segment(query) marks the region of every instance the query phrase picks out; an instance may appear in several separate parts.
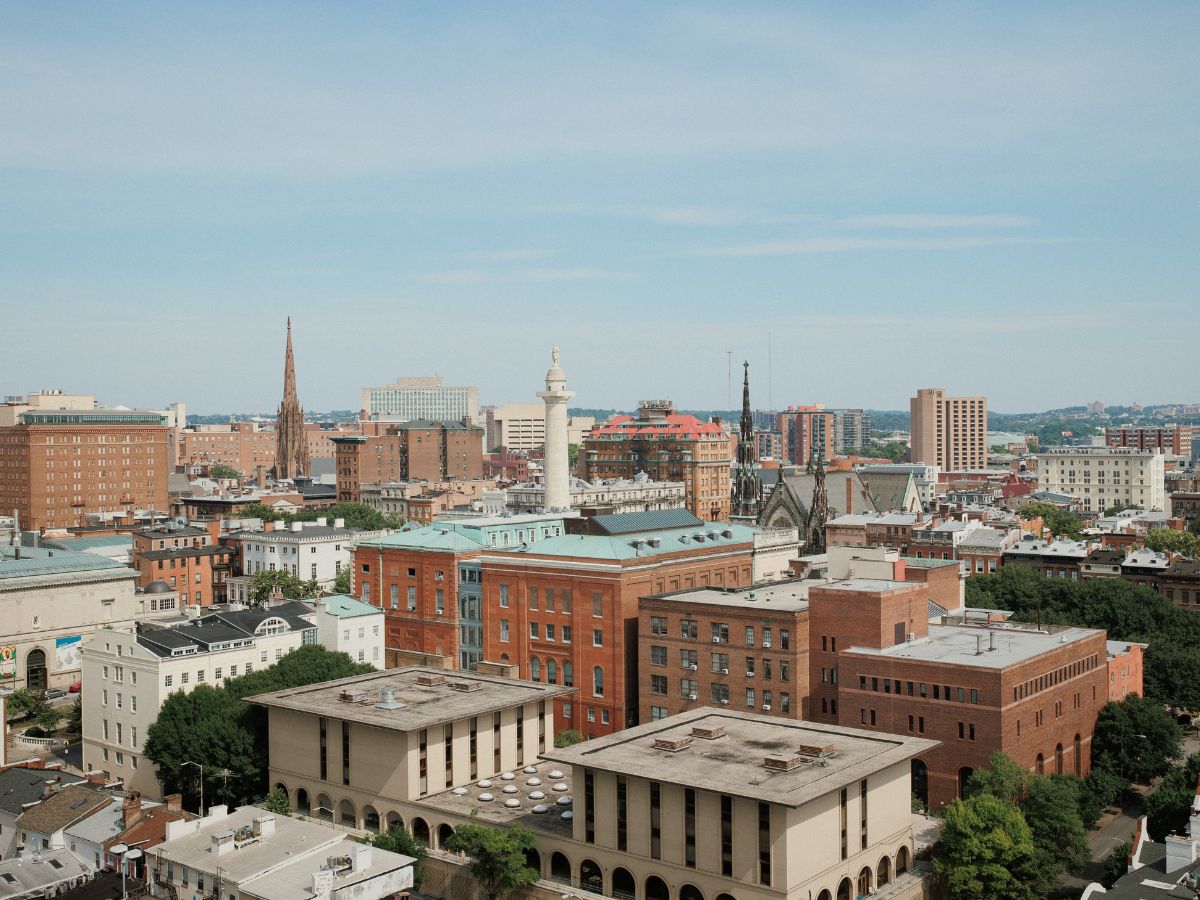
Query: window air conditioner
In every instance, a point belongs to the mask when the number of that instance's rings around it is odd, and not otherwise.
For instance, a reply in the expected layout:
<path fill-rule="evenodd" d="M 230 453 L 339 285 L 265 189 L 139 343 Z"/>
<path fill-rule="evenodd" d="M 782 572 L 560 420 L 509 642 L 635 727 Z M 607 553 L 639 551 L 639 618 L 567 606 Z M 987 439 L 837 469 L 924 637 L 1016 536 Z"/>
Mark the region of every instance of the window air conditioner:
<path fill-rule="evenodd" d="M 728 675 L 730 671 L 726 668 L 722 668 L 721 670 L 721 674 L 724 675 Z"/>
<path fill-rule="evenodd" d="M 697 695 L 693 693 L 688 695 L 688 700 L 693 701 L 697 700 Z"/>
<path fill-rule="evenodd" d="M 719 643 L 721 642 L 721 638 L 719 636 L 715 636 L 711 639 L 713 643 Z"/>
<path fill-rule="evenodd" d="M 771 711 L 772 707 L 771 704 L 763 704 L 762 709 L 765 711 Z"/>
<path fill-rule="evenodd" d="M 747 678 L 756 676 L 754 675 L 756 674 L 752 671 L 747 671 L 745 677 L 748 677 Z"/>
<path fill-rule="evenodd" d="M 695 671 L 698 669 L 698 665 L 695 663 L 691 663 L 689 666 L 690 670 Z"/>
<path fill-rule="evenodd" d="M 762 644 L 763 648 L 771 648 L 772 644 L 770 640 L 764 640 Z"/>
<path fill-rule="evenodd" d="M 729 699 L 721 699 L 719 702 L 723 705 L 727 705 L 729 701 L 727 700 Z"/>

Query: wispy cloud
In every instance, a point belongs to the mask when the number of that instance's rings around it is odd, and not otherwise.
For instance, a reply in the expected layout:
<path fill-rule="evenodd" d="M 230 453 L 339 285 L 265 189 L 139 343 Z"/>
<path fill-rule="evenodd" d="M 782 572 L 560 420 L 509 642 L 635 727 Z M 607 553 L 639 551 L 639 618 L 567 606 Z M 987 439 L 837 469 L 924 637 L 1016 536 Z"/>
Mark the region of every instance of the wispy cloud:
<path fill-rule="evenodd" d="M 1037 224 L 1037 220 L 1027 216 L 1004 214 L 978 214 L 968 215 L 911 213 L 907 214 L 885 214 L 854 216 L 842 220 L 841 224 L 850 228 L 871 228 L 916 230 L 961 229 L 997 229 L 1027 227 Z"/>
<path fill-rule="evenodd" d="M 428 284 L 451 285 L 472 285 L 598 281 L 613 281 L 630 280 L 639 277 L 638 273 L 582 267 L 578 268 L 531 268 L 496 271 L 473 269 L 462 269 L 427 273 L 418 277 L 419 281 Z"/>
<path fill-rule="evenodd" d="M 905 238 L 853 238 L 824 236 L 720 246 L 699 250 L 695 255 L 721 257 L 758 257 L 844 253 L 860 251 L 954 251 L 1001 246 L 1068 243 L 1072 239 L 1058 238 L 1032 238 L 980 236 L 971 237 Z"/>

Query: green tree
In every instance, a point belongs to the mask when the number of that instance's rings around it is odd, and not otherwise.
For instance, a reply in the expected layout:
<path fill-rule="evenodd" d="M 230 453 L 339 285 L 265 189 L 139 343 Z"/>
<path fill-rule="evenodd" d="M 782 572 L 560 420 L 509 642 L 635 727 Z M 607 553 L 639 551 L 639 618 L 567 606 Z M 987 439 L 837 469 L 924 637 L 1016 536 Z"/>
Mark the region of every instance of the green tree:
<path fill-rule="evenodd" d="M 349 565 L 338 569 L 334 579 L 333 588 L 334 593 L 349 595 L 352 591 L 351 574 L 351 569 Z"/>
<path fill-rule="evenodd" d="M 901 459 L 909 450 L 908 445 L 902 442 L 887 442 L 881 443 L 873 441 L 860 449 L 861 456 L 872 458 L 881 458 L 895 461 Z"/>
<path fill-rule="evenodd" d="M 1082 520 L 1075 514 L 1067 510 L 1062 509 L 1052 504 L 1039 501 L 1033 501 L 1022 506 L 1018 512 L 1021 517 L 1028 521 L 1041 516 L 1045 528 L 1049 529 L 1054 536 L 1065 536 L 1076 540 L 1082 537 Z"/>
<path fill-rule="evenodd" d="M 230 479 L 239 480 L 243 477 L 243 473 L 234 467 L 224 463 L 216 463 L 208 466 L 208 473 L 211 478 L 220 480 L 223 479 Z"/>
<path fill-rule="evenodd" d="M 1123 511 L 1141 508 L 1134 504 L 1121 502 L 1107 508 L 1103 512 L 1103 517 L 1110 517 L 1118 514 Z"/>
<path fill-rule="evenodd" d="M 1132 845 L 1126 842 L 1116 846 L 1104 860 L 1100 882 L 1106 888 L 1111 888 L 1128 870 L 1129 858 L 1132 852 Z"/>
<path fill-rule="evenodd" d="M 246 723 L 248 707 L 226 689 L 201 684 L 188 693 L 177 691 L 166 698 L 155 721 L 147 731 L 143 755 L 154 763 L 165 793 L 180 792 L 198 808 L 200 777 L 197 767 L 184 764 L 189 761 L 202 764 L 206 776 L 205 797 L 207 806 L 220 802 L 239 804 L 264 793 L 267 777 L 263 744 L 256 743 L 254 732 Z M 228 778 L 214 783 L 210 776 L 224 768 L 233 774 Z"/>
<path fill-rule="evenodd" d="M 262 806 L 271 813 L 290 817 L 291 813 L 291 804 L 287 793 L 282 787 L 276 787 L 268 793 Z"/>
<path fill-rule="evenodd" d="M 1023 802 L 1027 794 L 1033 775 L 1001 750 L 991 752 L 988 765 L 973 772 L 968 781 L 967 788 L 967 796 L 987 793 L 1018 806 Z"/>
<path fill-rule="evenodd" d="M 57 731 L 62 717 L 57 709 L 47 704 L 43 704 L 37 711 L 34 719 L 36 726 L 45 737 Z"/>
<path fill-rule="evenodd" d="M 35 716 L 39 707 L 45 703 L 44 696 L 40 696 L 39 693 L 27 688 L 22 688 L 16 690 L 8 696 L 6 706 L 8 718 L 15 720 Z"/>
<path fill-rule="evenodd" d="M 77 694 L 71 707 L 66 730 L 68 735 L 76 738 L 81 737 L 83 720 L 82 713 L 82 700 L 81 695 Z"/>
<path fill-rule="evenodd" d="M 1079 809 L 1082 781 L 1074 776 L 1035 776 L 1031 782 L 1027 795 L 1020 807 L 1033 836 L 1035 848 L 1036 868 L 1039 874 L 1038 889 L 1046 892 L 1055 885 L 1062 869 L 1077 875 L 1089 859 L 1087 835 Z"/>
<path fill-rule="evenodd" d="M 1150 530 L 1144 543 L 1146 547 L 1157 552 L 1178 554 L 1194 559 L 1200 556 L 1200 536 L 1188 531 L 1159 528 Z"/>
<path fill-rule="evenodd" d="M 1129 781 L 1114 772 L 1108 759 L 1093 752 L 1093 767 L 1082 783 L 1079 799 L 1079 812 L 1085 828 L 1092 829 L 1108 806 L 1114 803 L 1122 791 L 1129 787 Z"/>
<path fill-rule="evenodd" d="M 263 570 L 251 576 L 247 592 L 249 601 L 252 606 L 263 606 L 268 602 L 277 587 L 284 597 L 290 600 L 313 599 L 321 595 L 321 587 L 315 579 L 305 581 L 285 570 Z"/>
<path fill-rule="evenodd" d="M 1147 783 L 1168 770 L 1172 760 L 1179 757 L 1182 729 L 1159 703 L 1131 694 L 1119 702 L 1109 702 L 1101 709 L 1094 730 L 1092 748 L 1093 760 L 1101 760 L 1120 778 L 1136 783 Z"/>
<path fill-rule="evenodd" d="M 1010 803 L 990 794 L 979 794 L 964 800 L 956 800 L 946 807 L 942 834 L 933 849 L 933 870 L 949 896 L 959 900 L 1031 900 L 1034 895 L 1031 885 L 1035 882 L 1035 850 L 1031 831 L 1019 809 Z"/>
<path fill-rule="evenodd" d="M 555 748 L 565 748 L 581 742 L 583 740 L 583 736 L 581 732 L 575 729 L 568 728 L 555 733 L 554 744 Z"/>
<path fill-rule="evenodd" d="M 514 825 L 503 830 L 480 826 L 461 826 L 446 841 L 446 849 L 472 857 L 471 872 L 489 900 L 499 900 L 519 888 L 532 883 L 539 878 L 539 873 L 527 864 L 526 851 L 535 848 L 535 839 L 532 831 L 520 825 Z"/>
<path fill-rule="evenodd" d="M 371 839 L 371 844 L 377 848 L 411 857 L 416 860 L 413 866 L 413 890 L 420 890 L 424 880 L 424 866 L 423 862 L 428 853 L 428 849 L 424 843 L 418 840 L 401 826 L 396 826 L 388 831 L 377 834 Z"/>
<path fill-rule="evenodd" d="M 1186 832 L 1200 772 L 1200 754 L 1192 754 L 1183 765 L 1172 768 L 1159 785 L 1146 799 L 1145 807 L 1149 834 L 1154 841 L 1161 841 L 1168 835 L 1174 833 L 1181 834 Z"/>
<path fill-rule="evenodd" d="M 272 665 L 235 678 L 225 679 L 223 689 L 237 699 L 275 691 L 369 673 L 376 670 L 370 664 L 356 662 L 347 653 L 328 650 L 319 644 L 308 644 L 294 649 Z"/>

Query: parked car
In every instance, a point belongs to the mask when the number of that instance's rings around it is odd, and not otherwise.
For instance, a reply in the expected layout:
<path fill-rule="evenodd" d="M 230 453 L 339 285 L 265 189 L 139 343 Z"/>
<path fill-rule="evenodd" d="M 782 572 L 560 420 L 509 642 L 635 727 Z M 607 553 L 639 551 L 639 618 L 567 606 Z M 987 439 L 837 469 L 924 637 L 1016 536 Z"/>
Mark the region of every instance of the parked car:
<path fill-rule="evenodd" d="M 59 688 L 51 688 L 45 691 L 45 698 L 49 700 L 61 698 L 67 696 L 67 691 Z"/>

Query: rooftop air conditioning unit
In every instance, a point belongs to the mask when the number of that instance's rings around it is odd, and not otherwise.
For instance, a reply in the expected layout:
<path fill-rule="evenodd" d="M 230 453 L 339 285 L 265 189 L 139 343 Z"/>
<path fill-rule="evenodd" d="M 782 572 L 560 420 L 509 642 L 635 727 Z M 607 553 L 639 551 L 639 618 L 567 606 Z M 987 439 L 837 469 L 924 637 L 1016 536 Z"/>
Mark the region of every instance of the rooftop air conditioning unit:
<path fill-rule="evenodd" d="M 765 711 L 771 711 L 772 707 L 771 704 L 763 704 L 762 706 L 762 710 Z"/>

